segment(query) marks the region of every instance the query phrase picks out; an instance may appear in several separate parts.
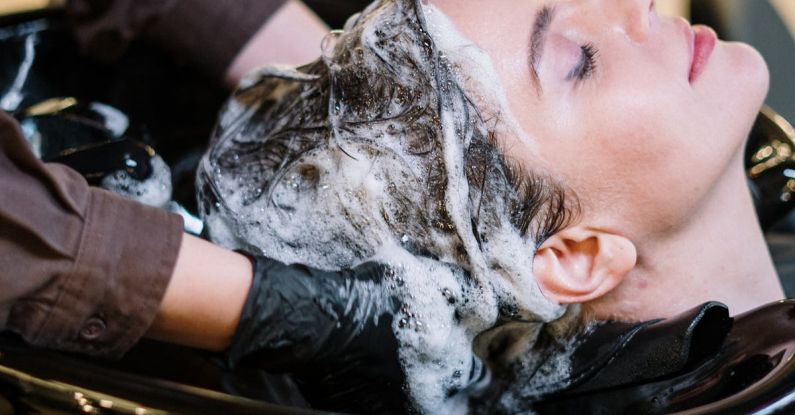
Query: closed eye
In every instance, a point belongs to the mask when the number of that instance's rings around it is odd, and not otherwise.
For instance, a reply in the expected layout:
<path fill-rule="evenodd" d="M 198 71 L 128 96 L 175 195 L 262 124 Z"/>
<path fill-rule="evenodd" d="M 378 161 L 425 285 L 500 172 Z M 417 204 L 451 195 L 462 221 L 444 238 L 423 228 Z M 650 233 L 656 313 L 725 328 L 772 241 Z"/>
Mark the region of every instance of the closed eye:
<path fill-rule="evenodd" d="M 575 80 L 579 82 L 587 79 L 591 77 L 597 68 L 597 63 L 598 49 L 591 43 L 587 43 L 580 46 L 581 52 L 581 58 L 575 66 L 569 73 L 566 78 L 567 81 Z"/>

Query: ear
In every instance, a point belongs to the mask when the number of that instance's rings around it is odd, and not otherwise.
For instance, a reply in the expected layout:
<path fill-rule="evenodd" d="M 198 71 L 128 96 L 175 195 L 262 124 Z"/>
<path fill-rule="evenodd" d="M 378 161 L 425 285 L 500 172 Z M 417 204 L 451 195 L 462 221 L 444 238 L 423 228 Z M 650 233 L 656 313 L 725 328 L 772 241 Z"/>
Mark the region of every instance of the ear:
<path fill-rule="evenodd" d="M 572 228 L 568 228 L 548 238 L 537 251 L 534 261 L 534 274 L 541 289 L 548 298 L 562 304 L 581 303 L 587 302 L 605 295 L 621 283 L 626 275 L 635 265 L 637 258 L 636 248 L 630 240 L 622 236 L 598 230 L 577 226 Z"/>

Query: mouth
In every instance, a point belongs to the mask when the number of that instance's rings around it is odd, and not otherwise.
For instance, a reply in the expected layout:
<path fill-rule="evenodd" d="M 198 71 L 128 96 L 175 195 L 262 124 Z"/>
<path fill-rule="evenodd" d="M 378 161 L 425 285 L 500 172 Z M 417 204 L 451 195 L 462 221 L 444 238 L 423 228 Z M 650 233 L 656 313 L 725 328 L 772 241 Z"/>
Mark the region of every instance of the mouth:
<path fill-rule="evenodd" d="M 691 84 L 695 83 L 706 68 L 717 42 L 717 36 L 714 30 L 706 26 L 700 25 L 696 25 L 691 28 L 691 35 L 689 36 L 692 47 L 692 56 L 689 75 L 689 81 Z"/>

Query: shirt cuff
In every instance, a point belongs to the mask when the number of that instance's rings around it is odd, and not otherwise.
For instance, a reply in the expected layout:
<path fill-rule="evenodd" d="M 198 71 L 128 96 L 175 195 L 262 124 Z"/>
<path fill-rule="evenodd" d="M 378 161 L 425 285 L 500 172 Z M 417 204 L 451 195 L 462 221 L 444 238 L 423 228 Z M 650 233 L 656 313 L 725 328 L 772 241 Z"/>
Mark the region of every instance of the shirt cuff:
<path fill-rule="evenodd" d="M 76 260 L 70 273 L 52 281 L 59 289 L 45 291 L 53 294 L 51 298 L 38 297 L 17 303 L 12 310 L 10 321 L 16 316 L 21 320 L 32 315 L 42 315 L 40 321 L 28 321 L 16 330 L 29 342 L 34 345 L 110 358 L 118 358 L 135 345 L 150 327 L 157 313 L 174 269 L 182 238 L 182 218 L 164 211 L 126 200 L 100 189 L 91 188 L 90 195 Z"/>

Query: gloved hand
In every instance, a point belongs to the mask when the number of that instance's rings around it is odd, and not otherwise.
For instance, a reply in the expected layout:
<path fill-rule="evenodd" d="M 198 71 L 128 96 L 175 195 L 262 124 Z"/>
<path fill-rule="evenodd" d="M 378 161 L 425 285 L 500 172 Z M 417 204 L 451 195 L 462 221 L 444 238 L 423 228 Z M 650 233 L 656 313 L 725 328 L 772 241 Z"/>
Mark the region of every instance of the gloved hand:
<path fill-rule="evenodd" d="M 265 258 L 256 258 L 253 285 L 246 303 L 238 329 L 229 353 L 230 365 L 254 365 L 272 373 L 291 373 L 308 401 L 316 408 L 338 411 L 366 413 L 405 413 L 404 376 L 398 357 L 398 344 L 392 328 L 394 317 L 400 308 L 400 302 L 389 288 L 390 270 L 385 266 L 368 262 L 351 270 L 326 272 L 299 265 L 287 265 Z"/>

